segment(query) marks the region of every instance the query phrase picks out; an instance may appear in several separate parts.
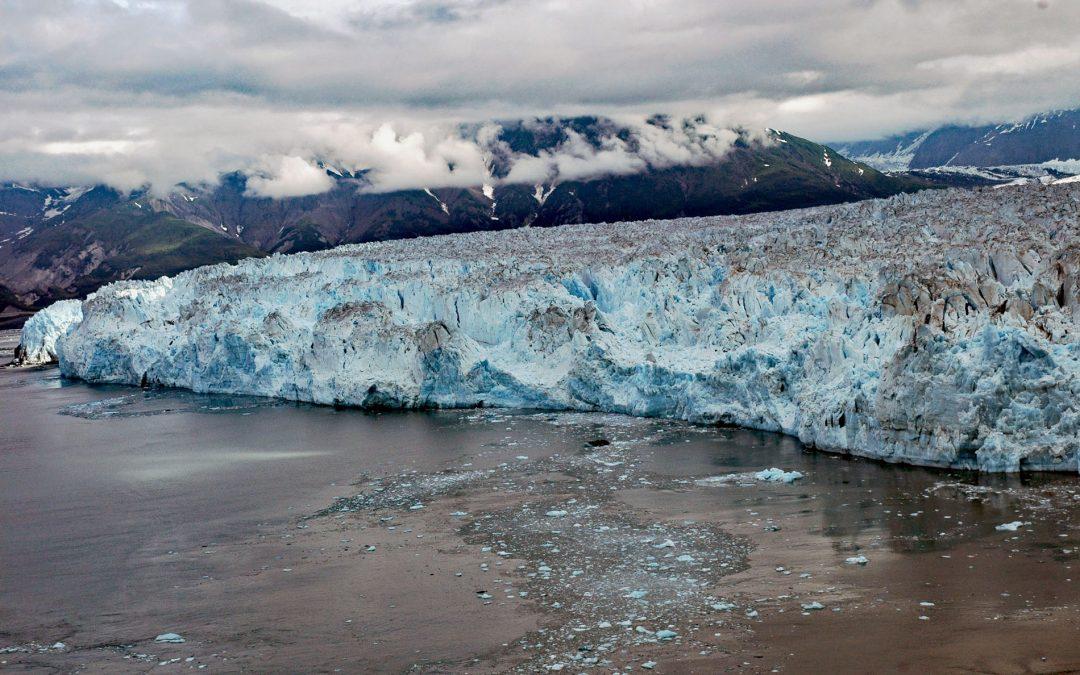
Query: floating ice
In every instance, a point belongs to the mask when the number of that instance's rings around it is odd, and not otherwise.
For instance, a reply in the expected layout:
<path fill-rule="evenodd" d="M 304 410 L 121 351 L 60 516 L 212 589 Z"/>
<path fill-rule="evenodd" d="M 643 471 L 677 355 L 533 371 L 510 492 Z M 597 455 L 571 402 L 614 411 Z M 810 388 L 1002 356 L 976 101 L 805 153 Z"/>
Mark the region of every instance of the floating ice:
<path fill-rule="evenodd" d="M 565 517 L 569 513 L 565 510 L 550 510 L 545 513 L 546 517 L 558 518 Z"/>
<path fill-rule="evenodd" d="M 785 471 L 778 468 L 774 467 L 754 473 L 756 479 L 771 482 L 793 483 L 797 480 L 805 476 L 797 471 Z"/>
<path fill-rule="evenodd" d="M 996 526 L 994 530 L 1001 531 L 1016 531 L 1025 524 L 1023 521 L 1011 521 L 1013 522 L 1004 523 Z"/>
<path fill-rule="evenodd" d="M 869 559 L 864 555 L 859 555 L 855 556 L 846 558 L 845 560 L 845 564 L 853 565 L 857 565 L 864 566 L 869 563 Z"/>
<path fill-rule="evenodd" d="M 173 643 L 178 644 L 187 642 L 184 638 L 178 634 L 170 632 L 157 635 L 155 638 L 155 642 L 160 643 Z"/>

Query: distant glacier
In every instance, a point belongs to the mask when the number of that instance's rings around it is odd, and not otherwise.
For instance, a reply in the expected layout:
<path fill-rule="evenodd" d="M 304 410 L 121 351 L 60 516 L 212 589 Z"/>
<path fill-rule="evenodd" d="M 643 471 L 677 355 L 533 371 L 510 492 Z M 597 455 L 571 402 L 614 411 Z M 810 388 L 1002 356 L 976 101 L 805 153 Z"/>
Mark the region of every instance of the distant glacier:
<path fill-rule="evenodd" d="M 207 267 L 151 282 L 118 282 L 104 288 L 78 306 L 61 302 L 27 322 L 20 350 L 26 363 L 57 358 L 64 376 L 95 382 L 172 385 L 202 392 L 232 392 L 348 406 L 403 408 L 484 406 L 605 411 L 727 424 L 791 434 L 812 447 L 898 462 L 993 471 L 1044 470 L 1076 471 L 1080 435 L 1080 184 L 929 192 L 831 207 L 753 215 L 489 232 L 360 245 Z"/>

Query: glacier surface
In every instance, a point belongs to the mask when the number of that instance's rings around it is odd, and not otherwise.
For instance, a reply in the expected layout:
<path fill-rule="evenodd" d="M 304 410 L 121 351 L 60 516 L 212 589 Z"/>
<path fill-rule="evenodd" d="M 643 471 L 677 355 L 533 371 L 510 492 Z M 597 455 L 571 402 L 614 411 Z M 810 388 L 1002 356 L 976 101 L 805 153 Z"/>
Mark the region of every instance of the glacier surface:
<path fill-rule="evenodd" d="M 171 385 L 201 392 L 235 392 L 338 405 L 392 408 L 494 406 L 602 411 L 719 423 L 792 434 L 812 447 L 899 462 L 998 471 L 1029 469 L 1078 470 L 1080 321 L 1080 185 L 1033 186 L 997 190 L 935 191 L 840 206 L 744 216 L 514 230 L 369 244 L 206 267 L 154 282 L 116 282 L 86 299 L 81 318 L 55 307 L 42 314 L 63 314 L 71 323 L 43 318 L 24 329 L 24 350 L 40 353 L 53 338 L 63 375 L 95 382 Z M 38 325 L 58 327 L 43 339 Z"/>

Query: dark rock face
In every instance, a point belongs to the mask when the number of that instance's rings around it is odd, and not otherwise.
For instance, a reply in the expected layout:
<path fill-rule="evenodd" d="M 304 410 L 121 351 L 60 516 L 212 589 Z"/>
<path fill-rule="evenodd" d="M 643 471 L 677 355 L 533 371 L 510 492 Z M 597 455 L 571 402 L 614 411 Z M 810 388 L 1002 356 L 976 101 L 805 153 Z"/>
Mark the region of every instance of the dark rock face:
<path fill-rule="evenodd" d="M 60 299 L 83 297 L 110 282 L 122 279 L 153 279 L 203 265 L 263 255 L 260 251 L 241 242 L 219 236 L 205 229 L 167 214 L 117 201 L 78 217 L 58 222 L 38 221 L 23 236 L 15 238 L 0 248 L 0 303 L 17 311 L 40 308 Z"/>

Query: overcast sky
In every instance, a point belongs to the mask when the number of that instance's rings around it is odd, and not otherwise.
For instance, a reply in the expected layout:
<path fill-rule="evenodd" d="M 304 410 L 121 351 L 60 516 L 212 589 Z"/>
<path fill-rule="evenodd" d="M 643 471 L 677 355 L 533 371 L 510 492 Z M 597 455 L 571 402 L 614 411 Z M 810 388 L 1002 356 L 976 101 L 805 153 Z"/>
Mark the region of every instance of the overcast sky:
<path fill-rule="evenodd" d="M 325 190 L 325 178 L 309 164 L 316 157 L 375 168 L 386 186 L 462 182 L 484 171 L 483 153 L 452 138 L 453 123 L 538 115 L 607 114 L 631 121 L 658 112 L 685 115 L 703 113 L 717 126 L 774 127 L 822 141 L 858 140 L 951 121 L 994 122 L 1052 108 L 1080 107 L 1080 0 L 0 0 L 0 178 L 55 183 L 107 182 L 126 189 L 149 183 L 162 190 L 179 181 L 213 181 L 222 170 L 241 169 L 262 177 L 258 189 L 277 196 Z M 457 177 L 445 175 L 447 159 L 468 166 Z"/>

